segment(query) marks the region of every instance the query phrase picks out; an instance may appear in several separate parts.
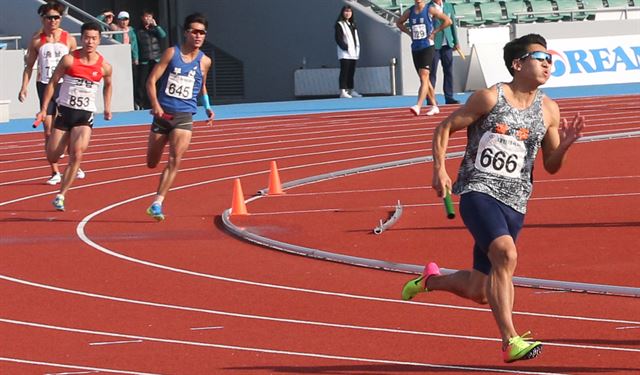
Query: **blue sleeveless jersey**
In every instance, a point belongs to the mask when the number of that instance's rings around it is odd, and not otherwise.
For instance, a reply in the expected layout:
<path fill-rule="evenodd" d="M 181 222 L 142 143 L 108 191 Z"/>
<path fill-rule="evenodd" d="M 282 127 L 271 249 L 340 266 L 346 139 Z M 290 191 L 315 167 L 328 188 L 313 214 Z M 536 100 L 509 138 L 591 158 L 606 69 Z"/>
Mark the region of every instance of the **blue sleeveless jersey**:
<path fill-rule="evenodd" d="M 174 54 L 162 77 L 158 95 L 158 100 L 164 111 L 171 113 L 185 112 L 195 114 L 197 111 L 197 97 L 201 89 L 203 79 L 200 62 L 204 54 L 201 50 L 195 59 L 188 63 L 183 61 L 179 46 L 174 46 Z"/>
<path fill-rule="evenodd" d="M 433 42 L 427 38 L 432 32 L 434 30 L 433 21 L 429 13 L 429 8 L 433 5 L 426 5 L 421 12 L 415 14 L 415 6 L 412 6 L 409 10 L 410 14 L 409 19 L 409 27 L 411 31 L 412 41 L 411 47 L 413 51 L 420 50 L 432 46 Z"/>

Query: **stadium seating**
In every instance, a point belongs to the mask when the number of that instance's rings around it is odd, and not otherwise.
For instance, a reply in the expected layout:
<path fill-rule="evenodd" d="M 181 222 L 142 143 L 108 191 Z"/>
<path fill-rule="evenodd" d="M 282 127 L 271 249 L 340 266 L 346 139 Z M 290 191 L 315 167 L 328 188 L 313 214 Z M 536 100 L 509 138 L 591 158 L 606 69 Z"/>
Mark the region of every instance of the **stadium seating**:
<path fill-rule="evenodd" d="M 471 3 L 460 3 L 458 4 L 454 4 L 454 8 L 456 15 L 457 19 L 461 26 L 476 26 L 484 24 L 484 20 L 479 16 L 476 10 L 475 4 Z"/>
<path fill-rule="evenodd" d="M 640 7 L 640 0 L 444 0 L 454 4 L 458 25 L 466 27 L 501 25 L 517 23 L 595 20 L 596 12 L 601 9 L 629 7 L 633 8 Z M 397 14 L 415 4 L 414 0 L 373 0 L 377 5 Z M 525 13 L 534 12 L 541 14 L 515 16 L 514 13 Z"/>
<path fill-rule="evenodd" d="M 504 12 L 500 3 L 498 2 L 487 2 L 483 3 L 480 3 L 479 6 L 483 20 L 489 23 L 496 24 L 507 24 L 512 22 L 513 18 Z"/>
<path fill-rule="evenodd" d="M 541 12 L 541 14 L 535 15 L 537 21 L 542 22 L 557 21 L 562 19 L 563 17 L 553 10 L 553 6 L 551 2 L 546 0 L 531 0 L 530 3 L 532 12 Z"/>
<path fill-rule="evenodd" d="M 609 8 L 619 8 L 630 7 L 629 2 L 628 0 L 606 0 Z"/>
<path fill-rule="evenodd" d="M 525 23 L 534 22 L 538 19 L 534 16 L 530 15 L 523 15 L 515 16 L 514 13 L 521 13 L 529 11 L 528 6 L 523 0 L 513 0 L 511 1 L 507 1 L 504 3 L 507 14 L 507 16 L 513 20 L 517 23 Z"/>
<path fill-rule="evenodd" d="M 555 0 L 559 14 L 563 17 L 562 19 L 566 21 L 583 20 L 587 18 L 587 14 L 580 8 L 576 0 Z"/>

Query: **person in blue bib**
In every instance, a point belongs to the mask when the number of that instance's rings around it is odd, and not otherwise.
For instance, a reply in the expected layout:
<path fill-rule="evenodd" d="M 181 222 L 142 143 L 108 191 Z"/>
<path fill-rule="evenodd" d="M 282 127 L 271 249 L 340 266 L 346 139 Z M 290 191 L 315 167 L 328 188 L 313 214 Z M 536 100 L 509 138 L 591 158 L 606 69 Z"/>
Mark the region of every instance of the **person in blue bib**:
<path fill-rule="evenodd" d="M 201 51 L 207 32 L 208 23 L 205 17 L 197 12 L 186 17 L 183 27 L 185 43 L 167 49 L 153 69 L 146 84 L 147 93 L 150 101 L 153 118 L 148 140 L 147 157 L 147 167 L 154 168 L 160 163 L 166 143 L 169 143 L 169 160 L 161 175 L 156 194 L 152 203 L 147 210 L 147 214 L 158 221 L 162 221 L 165 217 L 162 208 L 164 200 L 178 172 L 183 155 L 189 147 L 192 135 L 193 116 L 197 111 L 197 97 L 201 93 L 209 124 L 212 124 L 214 116 L 205 85 L 207 74 L 212 65 L 212 60 Z M 159 86 L 156 90 L 156 84 L 159 80 Z"/>
<path fill-rule="evenodd" d="M 420 83 L 417 104 L 409 108 L 414 115 L 418 115 L 427 96 L 432 106 L 427 113 L 428 117 L 439 113 L 439 109 L 435 97 L 435 92 L 429 78 L 434 55 L 434 39 L 435 35 L 450 26 L 453 23 L 449 17 L 436 7 L 428 5 L 425 0 L 415 0 L 415 4 L 405 11 L 401 17 L 396 22 L 397 27 L 412 38 L 412 42 L 411 46 L 414 65 L 420 79 Z M 438 27 L 434 29 L 434 18 L 440 21 Z M 406 25 L 408 20 L 409 27 Z"/>

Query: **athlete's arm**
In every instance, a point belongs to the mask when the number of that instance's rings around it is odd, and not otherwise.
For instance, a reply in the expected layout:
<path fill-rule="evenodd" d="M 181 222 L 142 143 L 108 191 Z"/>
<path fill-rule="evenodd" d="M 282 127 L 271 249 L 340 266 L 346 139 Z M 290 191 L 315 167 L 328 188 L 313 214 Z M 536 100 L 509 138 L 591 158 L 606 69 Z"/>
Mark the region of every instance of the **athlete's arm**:
<path fill-rule="evenodd" d="M 403 32 L 411 36 L 411 33 L 409 29 L 405 26 L 405 22 L 407 21 L 409 17 L 409 13 L 411 10 L 411 8 L 408 8 L 396 22 L 396 26 Z"/>
<path fill-rule="evenodd" d="M 59 83 L 68 68 L 73 64 L 74 58 L 72 55 L 68 54 L 63 57 L 60 61 L 56 67 L 50 80 L 44 91 L 40 112 L 36 116 L 37 121 L 43 122 L 46 116 L 47 107 L 52 99 L 54 94 L 55 88 Z"/>
<path fill-rule="evenodd" d="M 452 21 L 450 17 L 448 16 L 443 12 L 433 6 L 429 8 L 429 12 L 433 17 L 438 19 L 441 21 L 439 27 L 433 30 L 432 35 L 430 35 L 430 39 L 434 40 L 433 39 L 433 38 L 437 33 L 442 31 L 448 27 L 452 25 Z"/>
<path fill-rule="evenodd" d="M 547 125 L 547 130 L 542 142 L 543 163 L 546 171 L 553 174 L 559 171 L 566 158 L 566 153 L 571 145 L 582 136 L 582 131 L 585 125 L 585 121 L 584 117 L 577 113 L 572 120 L 571 125 L 564 117 L 561 121 L 559 108 L 556 102 L 545 96 L 543 99 L 543 116 L 544 120 Z"/>
<path fill-rule="evenodd" d="M 103 74 L 104 85 L 103 90 L 104 112 L 104 120 L 111 120 L 112 118 L 111 106 L 112 92 L 112 66 L 105 61 L 102 66 Z"/>
<path fill-rule="evenodd" d="M 73 36 L 69 34 L 68 37 L 69 38 L 68 40 L 69 44 L 68 47 L 70 51 L 70 52 L 76 50 L 77 48 L 77 42 L 74 36 Z"/>
<path fill-rule="evenodd" d="M 446 195 L 446 191 L 450 191 L 452 185 L 451 180 L 446 170 L 445 164 L 446 152 L 448 145 L 450 135 L 460 130 L 465 129 L 470 126 L 481 117 L 485 115 L 494 107 L 497 102 L 497 90 L 494 85 L 493 87 L 477 91 L 470 96 L 466 103 L 455 111 L 444 120 L 435 128 L 432 142 L 433 172 L 432 186 L 440 198 Z"/>
<path fill-rule="evenodd" d="M 146 85 L 147 94 L 152 108 L 152 114 L 156 117 L 162 117 L 164 112 L 159 103 L 156 90 L 156 83 L 164 73 L 173 57 L 175 48 L 169 47 L 163 54 L 159 62 L 154 67 L 147 80 Z"/>
<path fill-rule="evenodd" d="M 28 90 L 27 89 L 29 82 L 31 78 L 33 67 L 37 59 L 39 44 L 40 42 L 38 38 L 34 37 L 29 45 L 25 59 L 25 64 L 22 79 L 22 85 L 18 97 L 19 101 L 22 102 L 26 99 Z"/>
<path fill-rule="evenodd" d="M 207 89 L 206 87 L 207 75 L 213 63 L 211 59 L 205 55 L 200 62 L 202 74 L 203 75 L 202 82 L 201 94 L 202 94 L 205 101 L 205 109 L 210 125 L 215 115 L 213 111 L 210 106 Z"/>

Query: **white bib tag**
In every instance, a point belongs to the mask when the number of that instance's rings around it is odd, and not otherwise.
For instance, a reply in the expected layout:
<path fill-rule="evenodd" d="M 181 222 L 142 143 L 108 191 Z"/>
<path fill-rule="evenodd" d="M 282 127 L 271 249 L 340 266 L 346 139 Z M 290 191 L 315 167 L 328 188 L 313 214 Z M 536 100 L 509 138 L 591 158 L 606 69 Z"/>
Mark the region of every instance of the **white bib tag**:
<path fill-rule="evenodd" d="M 55 58 L 53 57 L 49 57 L 51 58 L 46 58 L 44 59 L 44 63 L 42 66 L 41 80 L 44 81 L 48 82 L 52 76 L 54 71 L 58 64 L 60 59 Z"/>
<path fill-rule="evenodd" d="M 93 82 L 78 78 L 74 85 L 69 87 L 68 100 L 67 104 L 71 108 L 92 112 L 96 109 L 95 99 L 97 88 L 97 84 Z"/>
<path fill-rule="evenodd" d="M 195 78 L 191 76 L 185 76 L 172 73 L 168 77 L 167 86 L 166 84 L 165 94 L 171 97 L 182 99 L 192 99 L 193 91 L 195 83 Z"/>
<path fill-rule="evenodd" d="M 524 161 L 527 151 L 524 142 L 520 141 L 513 137 L 501 134 L 487 132 L 482 137 L 479 144 L 475 164 L 475 168 L 483 172 L 489 173 L 506 177 L 518 178 L 524 165 Z"/>
<path fill-rule="evenodd" d="M 426 24 L 414 24 L 416 25 L 412 25 L 412 39 L 414 40 L 418 40 L 427 38 L 427 33 Z"/>

